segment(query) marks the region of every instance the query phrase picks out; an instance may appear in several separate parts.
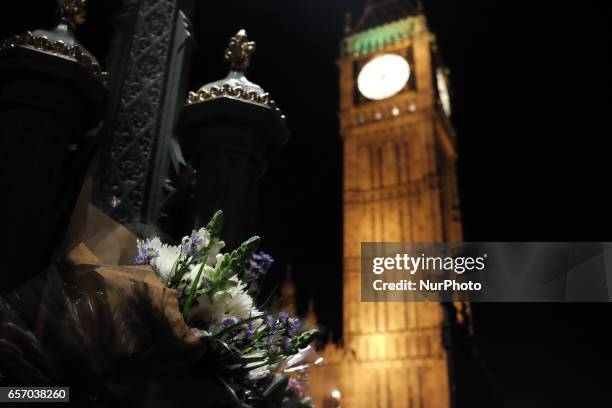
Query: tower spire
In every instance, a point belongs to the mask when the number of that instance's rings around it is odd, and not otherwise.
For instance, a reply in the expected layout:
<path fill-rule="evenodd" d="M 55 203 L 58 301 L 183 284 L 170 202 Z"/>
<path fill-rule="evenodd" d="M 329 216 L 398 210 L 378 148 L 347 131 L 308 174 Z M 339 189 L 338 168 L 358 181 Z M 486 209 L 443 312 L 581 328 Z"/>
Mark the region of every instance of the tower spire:
<path fill-rule="evenodd" d="M 380 26 L 410 16 L 422 14 L 423 8 L 420 0 L 367 0 L 363 14 L 353 28 L 353 32 L 360 32 L 371 28 Z"/>
<path fill-rule="evenodd" d="M 294 315 L 296 314 L 296 309 L 295 305 L 296 301 L 295 296 L 295 288 L 294 283 L 292 277 L 292 267 L 289 263 L 287 266 L 285 278 L 284 282 L 281 288 L 281 302 L 284 310 L 286 310 L 289 314 Z"/>
<path fill-rule="evenodd" d="M 307 327 L 314 328 L 316 328 L 318 324 L 318 318 L 315 310 L 314 303 L 313 299 L 311 298 L 308 305 L 308 310 L 304 320 Z"/>
<path fill-rule="evenodd" d="M 352 30 L 351 25 L 351 21 L 352 17 L 350 12 L 347 12 L 345 15 L 344 30 L 345 35 L 349 35 Z"/>

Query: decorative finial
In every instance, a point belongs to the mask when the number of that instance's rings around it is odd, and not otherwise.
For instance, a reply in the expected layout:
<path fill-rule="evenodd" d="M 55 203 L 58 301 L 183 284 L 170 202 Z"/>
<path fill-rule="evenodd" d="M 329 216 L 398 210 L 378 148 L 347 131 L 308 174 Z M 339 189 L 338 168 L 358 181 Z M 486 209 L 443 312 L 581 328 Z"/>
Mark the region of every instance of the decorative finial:
<path fill-rule="evenodd" d="M 425 8 L 424 10 L 423 2 L 421 0 L 417 0 L 416 2 L 416 6 L 417 12 L 422 13 L 424 13 Z"/>
<path fill-rule="evenodd" d="M 250 64 L 250 59 L 252 54 L 255 50 L 256 42 L 249 41 L 245 30 L 241 29 L 236 35 L 231 38 L 225 53 L 224 57 L 226 61 L 230 62 L 230 70 L 245 73 Z"/>
<path fill-rule="evenodd" d="M 270 109 L 284 122 L 285 117 L 267 92 L 258 85 L 249 81 L 246 77 L 246 71 L 250 64 L 251 56 L 255 50 L 256 46 L 255 42 L 249 41 L 245 30 L 243 29 L 236 33 L 230 40 L 224 55 L 224 59 L 230 63 L 230 71 L 225 78 L 205 84 L 196 92 L 190 92 L 187 99 L 187 104 L 190 105 L 202 103 L 220 98 L 227 98 L 261 106 Z"/>
<path fill-rule="evenodd" d="M 86 0 L 57 0 L 60 15 L 63 23 L 70 26 L 72 28 L 81 25 L 85 22 L 86 16 L 85 6 L 86 4 Z"/>
<path fill-rule="evenodd" d="M 350 34 L 352 30 L 351 26 L 351 22 L 352 18 L 351 13 L 347 12 L 345 15 L 344 28 L 344 32 L 346 35 Z"/>

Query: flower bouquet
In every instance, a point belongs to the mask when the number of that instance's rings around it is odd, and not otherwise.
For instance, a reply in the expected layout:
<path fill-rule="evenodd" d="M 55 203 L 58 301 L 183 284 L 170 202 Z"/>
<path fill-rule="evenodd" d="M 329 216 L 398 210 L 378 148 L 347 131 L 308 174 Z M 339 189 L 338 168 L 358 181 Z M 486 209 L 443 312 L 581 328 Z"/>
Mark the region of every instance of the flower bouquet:
<path fill-rule="evenodd" d="M 243 407 L 311 407 L 310 398 L 304 395 L 303 378 L 297 375 L 307 367 L 309 355 L 314 353 L 309 345 L 317 334 L 316 330 L 300 332 L 298 319 L 281 311 L 275 317 L 257 308 L 253 299 L 259 281 L 274 261 L 270 256 L 262 252 L 256 252 L 259 242 L 259 237 L 252 237 L 230 253 L 221 253 L 225 243 L 218 237 L 223 221 L 223 213 L 219 210 L 206 226 L 183 238 L 178 246 L 164 244 L 158 237 L 138 241 L 138 255 L 135 262 L 140 265 L 150 265 L 163 283 L 169 288 L 176 290 L 180 311 L 191 332 L 200 339 L 206 350 L 202 359 L 212 368 L 217 379 L 223 386 L 233 405 Z"/>
<path fill-rule="evenodd" d="M 259 238 L 252 238 L 230 253 L 220 254 L 224 244 L 218 237 L 222 222 L 222 214 L 218 212 L 208 225 L 184 238 L 178 246 L 166 245 L 157 238 L 137 242 L 137 266 L 118 266 L 114 261 L 104 262 L 102 251 L 94 252 L 84 236 L 61 261 L 11 293 L 0 293 L 0 386 L 70 386 L 70 406 L 105 407 L 127 406 L 150 407 L 307 407 L 312 404 L 304 394 L 305 369 L 318 357 L 309 345 L 316 331 L 300 332 L 298 320 L 282 312 L 273 315 L 256 306 L 254 299 L 258 281 L 270 266 L 272 259 L 264 253 L 256 252 Z"/>

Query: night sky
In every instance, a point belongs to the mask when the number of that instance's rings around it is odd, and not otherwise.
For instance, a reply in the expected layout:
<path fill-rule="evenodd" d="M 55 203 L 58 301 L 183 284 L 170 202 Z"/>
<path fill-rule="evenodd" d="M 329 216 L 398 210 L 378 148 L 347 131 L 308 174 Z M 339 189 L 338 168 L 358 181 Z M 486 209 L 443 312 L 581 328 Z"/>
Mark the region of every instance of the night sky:
<path fill-rule="evenodd" d="M 609 53 L 609 10 L 594 1 L 573 2 L 570 6 L 557 2 L 424 0 L 431 30 L 436 32 L 443 59 L 451 72 L 453 119 L 458 135 L 460 193 L 465 241 L 612 241 L 612 212 L 608 196 L 610 181 L 609 115 L 610 68 L 606 60 Z M 190 80 L 192 90 L 227 74 L 222 57 L 228 38 L 242 27 L 258 45 L 248 77 L 269 91 L 288 117 L 292 140 L 272 162 L 262 181 L 259 231 L 263 238 L 263 247 L 278 260 L 269 282 L 280 280 L 287 264 L 293 265 L 300 311 L 304 312 L 309 298 L 314 298 L 321 325 L 338 335 L 341 331 L 342 156 L 338 128 L 338 72 L 336 67 L 345 11 L 359 17 L 365 0 L 266 0 L 258 1 L 198 2 L 194 22 L 198 44 Z M 476 341 L 496 389 L 507 407 L 611 407 L 612 336 L 608 331 L 611 304 L 475 304 Z M 91 23 L 80 32 L 82 41 L 103 60 L 109 12 L 105 2 L 91 2 Z M 14 34 L 20 19 L 10 19 L 1 32 Z"/>

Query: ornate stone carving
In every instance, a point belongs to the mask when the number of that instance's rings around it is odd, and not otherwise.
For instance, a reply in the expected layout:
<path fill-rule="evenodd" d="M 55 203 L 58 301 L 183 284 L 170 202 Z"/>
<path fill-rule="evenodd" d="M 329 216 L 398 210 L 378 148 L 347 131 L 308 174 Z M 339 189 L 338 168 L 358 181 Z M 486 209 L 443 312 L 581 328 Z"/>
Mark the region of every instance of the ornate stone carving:
<path fill-rule="evenodd" d="M 174 31 L 176 27 L 177 9 L 176 0 L 144 0 L 138 7 L 134 31 L 129 52 L 129 57 L 125 70 L 126 75 L 120 90 L 119 102 L 112 129 L 108 161 L 102 165 L 100 205 L 117 220 L 126 224 L 145 221 L 147 216 L 148 193 L 154 180 L 152 175 L 159 164 L 156 160 L 156 151 L 160 146 L 160 140 L 171 136 L 160 131 L 160 124 L 164 115 L 174 116 L 173 112 L 164 112 L 162 102 L 169 63 L 172 57 L 172 45 Z"/>

